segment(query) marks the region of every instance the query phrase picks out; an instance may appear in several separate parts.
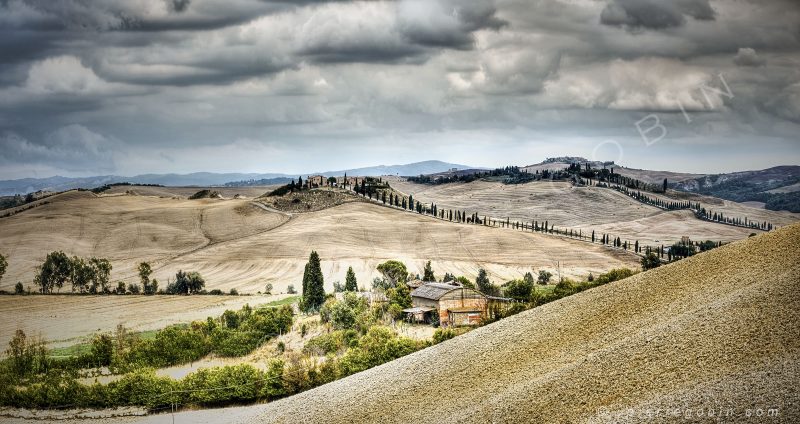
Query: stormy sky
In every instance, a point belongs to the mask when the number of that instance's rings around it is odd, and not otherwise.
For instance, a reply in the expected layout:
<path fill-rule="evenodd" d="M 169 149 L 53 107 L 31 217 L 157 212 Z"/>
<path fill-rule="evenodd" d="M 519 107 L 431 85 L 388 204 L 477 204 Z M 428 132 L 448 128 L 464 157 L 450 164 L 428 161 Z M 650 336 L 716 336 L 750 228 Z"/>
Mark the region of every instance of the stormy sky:
<path fill-rule="evenodd" d="M 644 168 L 702 172 L 719 172 L 800 163 L 800 3 L 793 0 L 476 0 L 343 1 L 233 0 L 0 0 L 0 178 L 211 171 L 224 172 L 304 172 L 436 159 L 477 166 L 536 163 L 548 156 L 577 155 Z"/>

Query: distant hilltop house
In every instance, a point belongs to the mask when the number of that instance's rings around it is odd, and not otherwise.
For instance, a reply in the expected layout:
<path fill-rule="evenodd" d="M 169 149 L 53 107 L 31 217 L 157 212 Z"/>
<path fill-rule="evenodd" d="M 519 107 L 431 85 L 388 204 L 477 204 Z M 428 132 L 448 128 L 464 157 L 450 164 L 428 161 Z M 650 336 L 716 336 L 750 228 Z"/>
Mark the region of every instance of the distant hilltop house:
<path fill-rule="evenodd" d="M 411 320 L 419 322 L 427 322 L 431 320 L 434 311 L 438 312 L 440 325 L 445 326 L 452 326 L 475 325 L 479 324 L 488 307 L 488 297 L 476 290 L 457 285 L 433 282 L 424 284 L 413 290 L 411 294 L 412 302 L 412 307 L 403 310 Z"/>
<path fill-rule="evenodd" d="M 314 176 L 309 176 L 306 181 L 310 188 L 322 187 L 326 185 L 327 178 L 321 175 L 312 175 Z"/>

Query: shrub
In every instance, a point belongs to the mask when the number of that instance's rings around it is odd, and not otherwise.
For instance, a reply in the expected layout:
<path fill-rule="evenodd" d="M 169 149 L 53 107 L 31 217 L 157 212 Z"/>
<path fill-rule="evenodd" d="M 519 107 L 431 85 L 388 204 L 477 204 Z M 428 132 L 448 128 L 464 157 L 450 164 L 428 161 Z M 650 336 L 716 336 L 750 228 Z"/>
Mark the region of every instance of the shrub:
<path fill-rule="evenodd" d="M 553 274 L 549 272 L 544 270 L 540 270 L 538 274 L 538 276 L 537 280 L 540 285 L 544 285 L 548 284 Z"/>
<path fill-rule="evenodd" d="M 641 260 L 642 269 L 646 271 L 647 270 L 656 268 L 660 266 L 661 262 L 659 258 L 656 253 L 651 252 L 644 256 Z"/>
<path fill-rule="evenodd" d="M 101 334 L 94 337 L 91 344 L 91 357 L 94 363 L 101 366 L 107 366 L 111 365 L 113 356 L 113 342 L 111 336 L 107 334 Z"/>
<path fill-rule="evenodd" d="M 15 286 L 15 294 L 22 295 L 20 294 L 24 294 L 24 288 L 22 283 L 21 282 L 17 282 Z"/>
<path fill-rule="evenodd" d="M 287 288 L 287 293 L 290 294 L 295 294 L 297 293 L 295 288 L 294 285 L 290 284 Z"/>

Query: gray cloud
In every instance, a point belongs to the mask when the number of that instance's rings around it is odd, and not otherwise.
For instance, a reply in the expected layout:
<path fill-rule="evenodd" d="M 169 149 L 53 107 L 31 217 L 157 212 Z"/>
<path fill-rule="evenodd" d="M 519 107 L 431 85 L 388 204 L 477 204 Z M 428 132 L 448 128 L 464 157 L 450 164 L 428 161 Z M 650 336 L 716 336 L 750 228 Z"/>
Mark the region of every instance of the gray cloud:
<path fill-rule="evenodd" d="M 686 22 L 686 16 L 699 20 L 714 20 L 716 14 L 707 0 L 611 0 L 601 13 L 600 22 L 605 25 L 618 26 L 623 26 L 634 29 L 640 28 L 649 29 L 663 29 L 683 26 Z"/>
<path fill-rule="evenodd" d="M 766 60 L 762 58 L 758 55 L 754 49 L 750 48 L 740 48 L 737 53 L 733 60 L 736 65 L 741 66 L 757 67 L 762 66 L 766 64 Z"/>
<path fill-rule="evenodd" d="M 36 169 L 43 173 L 92 174 L 102 169 L 115 173 L 266 170 L 294 172 L 307 171 L 309 161 L 319 161 L 320 168 L 360 167 L 389 157 L 406 160 L 438 158 L 480 165 L 503 165 L 512 160 L 498 152 L 497 143 L 512 151 L 540 155 L 568 153 L 590 155 L 595 144 L 612 138 L 627 146 L 640 142 L 633 123 L 652 112 L 658 114 L 670 131 L 671 141 L 714 144 L 728 139 L 733 147 L 772 140 L 782 146 L 772 160 L 784 162 L 800 128 L 797 87 L 800 82 L 800 6 L 793 0 L 642 1 L 498 0 L 494 1 L 416 0 L 355 2 L 339 1 L 190 0 L 103 0 L 10 0 L 0 3 L 0 128 L 4 150 L 0 178 Z M 722 73 L 736 96 L 732 98 L 710 93 L 711 105 L 698 87 L 704 83 L 717 87 Z M 692 123 L 686 123 L 681 108 L 691 115 Z M 636 159 L 655 160 L 643 153 Z"/>

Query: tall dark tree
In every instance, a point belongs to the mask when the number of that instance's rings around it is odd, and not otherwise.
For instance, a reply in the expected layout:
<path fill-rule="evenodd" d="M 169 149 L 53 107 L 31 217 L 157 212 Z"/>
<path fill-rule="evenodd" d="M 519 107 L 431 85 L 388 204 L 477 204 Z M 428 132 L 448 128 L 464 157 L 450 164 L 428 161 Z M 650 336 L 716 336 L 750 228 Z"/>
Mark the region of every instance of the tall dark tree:
<path fill-rule="evenodd" d="M 325 295 L 324 290 L 324 281 L 319 256 L 316 251 L 312 251 L 309 257 L 309 260 L 305 268 L 303 279 L 303 289 L 301 305 L 301 309 L 305 312 L 317 312 L 324 302 Z"/>
<path fill-rule="evenodd" d="M 423 281 L 436 281 L 436 279 L 433 270 L 432 271 L 431 261 L 427 261 L 426 266 L 425 264 L 424 270 Z"/>
<path fill-rule="evenodd" d="M 663 192 L 665 192 L 666 193 L 668 185 L 668 181 L 667 178 L 664 178 L 663 183 Z"/>
<path fill-rule="evenodd" d="M 355 274 L 352 267 L 348 267 L 345 280 L 345 291 L 353 292 L 357 291 L 357 282 Z"/>
<path fill-rule="evenodd" d="M 477 290 L 487 295 L 495 295 L 499 294 L 499 288 L 490 282 L 485 269 L 480 268 L 478 274 L 476 281 Z"/>

